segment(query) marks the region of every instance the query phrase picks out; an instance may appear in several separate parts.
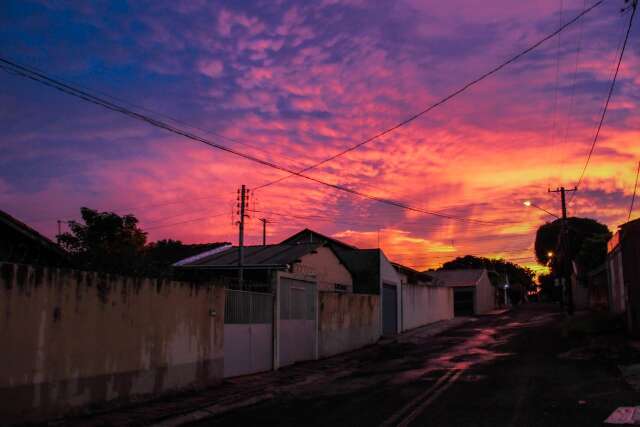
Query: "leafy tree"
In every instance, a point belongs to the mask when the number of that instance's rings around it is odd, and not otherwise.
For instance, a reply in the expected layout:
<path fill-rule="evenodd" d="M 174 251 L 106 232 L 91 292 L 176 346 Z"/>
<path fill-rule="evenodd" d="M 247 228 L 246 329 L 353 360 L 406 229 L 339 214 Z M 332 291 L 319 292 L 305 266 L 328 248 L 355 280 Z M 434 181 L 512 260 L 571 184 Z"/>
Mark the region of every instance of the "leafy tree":
<path fill-rule="evenodd" d="M 140 266 L 140 256 L 145 246 L 146 240 L 146 233 L 139 228 L 137 218 L 133 215 L 120 216 L 112 212 L 100 212 L 84 207 L 81 210 L 82 222 L 71 221 L 69 224 L 70 232 L 63 233 L 58 236 L 61 246 L 70 253 L 77 267 L 97 271 L 124 274 L 136 273 Z"/>
<path fill-rule="evenodd" d="M 554 275 L 558 274 L 561 268 L 562 256 L 566 255 L 569 259 L 574 260 L 587 271 L 596 268 L 606 260 L 606 246 L 611 234 L 607 226 L 593 219 L 587 218 L 569 217 L 567 221 L 568 235 L 568 244 L 565 254 L 557 254 L 559 237 L 561 230 L 561 219 L 540 226 L 536 233 L 535 250 L 536 257 L 539 263 L 550 266 Z"/>

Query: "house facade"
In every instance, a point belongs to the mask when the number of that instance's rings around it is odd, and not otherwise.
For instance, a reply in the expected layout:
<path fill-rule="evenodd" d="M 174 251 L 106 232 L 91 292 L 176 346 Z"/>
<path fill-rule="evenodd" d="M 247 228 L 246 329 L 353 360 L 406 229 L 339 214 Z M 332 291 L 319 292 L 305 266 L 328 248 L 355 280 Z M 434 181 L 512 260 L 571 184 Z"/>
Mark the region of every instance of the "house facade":
<path fill-rule="evenodd" d="M 640 335 L 640 218 L 621 225 L 617 231 L 608 243 L 607 264 L 609 283 L 609 308 L 612 313 L 625 313 L 629 332 L 635 335 Z"/>
<path fill-rule="evenodd" d="M 453 289 L 454 307 L 454 312 L 455 316 L 464 316 L 485 314 L 495 309 L 496 303 L 496 294 L 495 289 L 490 280 L 487 269 L 460 269 L 456 270 L 440 270 L 429 273 L 444 285 Z"/>

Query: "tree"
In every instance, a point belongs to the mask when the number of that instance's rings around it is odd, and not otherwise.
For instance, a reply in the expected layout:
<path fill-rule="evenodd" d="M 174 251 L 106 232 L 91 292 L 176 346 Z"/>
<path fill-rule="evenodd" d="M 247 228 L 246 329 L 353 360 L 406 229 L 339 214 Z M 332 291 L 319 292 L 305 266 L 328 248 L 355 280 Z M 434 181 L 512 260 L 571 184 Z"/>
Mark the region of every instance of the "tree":
<path fill-rule="evenodd" d="M 60 245 L 70 253 L 77 267 L 96 271 L 123 274 L 131 274 L 140 269 L 140 256 L 145 246 L 147 234 L 138 227 L 138 219 L 133 215 L 120 216 L 112 212 L 100 212 L 83 206 L 81 210 L 82 222 L 69 221 L 70 232 L 63 233 L 58 236 Z"/>
<path fill-rule="evenodd" d="M 543 225 L 536 231 L 535 252 L 538 262 L 544 265 L 549 265 L 553 274 L 557 275 L 561 269 L 562 256 L 567 256 L 570 260 L 574 260 L 583 268 L 588 271 L 597 268 L 606 260 L 606 246 L 611 234 L 607 226 L 593 219 L 587 218 L 569 217 L 567 221 L 568 235 L 568 242 L 565 254 L 558 254 L 559 247 L 558 243 L 561 229 L 561 218 Z"/>

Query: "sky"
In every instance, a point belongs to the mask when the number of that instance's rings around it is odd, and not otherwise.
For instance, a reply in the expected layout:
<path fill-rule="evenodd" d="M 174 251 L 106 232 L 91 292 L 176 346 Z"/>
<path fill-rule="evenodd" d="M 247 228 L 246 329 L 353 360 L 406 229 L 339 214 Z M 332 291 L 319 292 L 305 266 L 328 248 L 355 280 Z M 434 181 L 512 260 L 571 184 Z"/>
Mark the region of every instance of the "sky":
<path fill-rule="evenodd" d="M 236 150 L 299 171 L 408 118 L 547 35 L 592 4 L 594 0 L 555 0 L 516 2 L 511 0 L 393 1 L 233 1 L 37 2 L 8 0 L 0 10 L 0 55 Z M 559 197 L 547 189 L 577 184 L 600 117 L 630 13 L 620 13 L 623 0 L 609 0 L 534 51 L 422 117 L 308 173 L 311 177 L 427 210 L 491 223 L 464 222 L 401 209 L 328 188 L 296 176 L 250 193 L 246 244 L 262 243 L 262 218 L 268 218 L 267 241 L 273 244 L 306 227 L 365 248 L 381 247 L 391 260 L 422 270 L 466 254 L 500 257 L 540 270 L 532 255 L 536 228 L 553 217 L 522 204 L 526 199 L 559 215 Z M 55 237 L 58 220 L 78 220 L 80 206 L 137 216 L 150 241 L 169 238 L 191 243 L 226 241 L 237 243 L 237 214 L 233 214 L 239 185 L 254 188 L 288 175 L 146 124 L 0 70 L 0 208 L 50 237 Z M 600 137 L 578 192 L 569 204 L 569 215 L 596 218 L 613 230 L 627 219 L 640 153 L 640 42 L 639 18 L 635 23 Z"/>

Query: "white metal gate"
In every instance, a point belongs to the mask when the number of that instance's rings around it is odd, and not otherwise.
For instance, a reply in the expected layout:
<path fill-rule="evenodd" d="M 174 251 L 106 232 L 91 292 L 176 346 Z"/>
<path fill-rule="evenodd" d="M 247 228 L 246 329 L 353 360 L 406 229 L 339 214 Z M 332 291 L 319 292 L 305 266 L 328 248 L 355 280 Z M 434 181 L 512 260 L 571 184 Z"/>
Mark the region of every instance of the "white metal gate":
<path fill-rule="evenodd" d="M 285 366 L 300 361 L 316 359 L 317 350 L 317 326 L 316 322 L 317 312 L 317 283 L 287 278 L 281 278 L 278 292 L 279 300 L 279 366 Z"/>
<path fill-rule="evenodd" d="M 271 370 L 273 366 L 273 295 L 269 293 L 260 293 L 226 289 L 225 294 L 224 349 L 224 377 L 231 377 Z"/>

